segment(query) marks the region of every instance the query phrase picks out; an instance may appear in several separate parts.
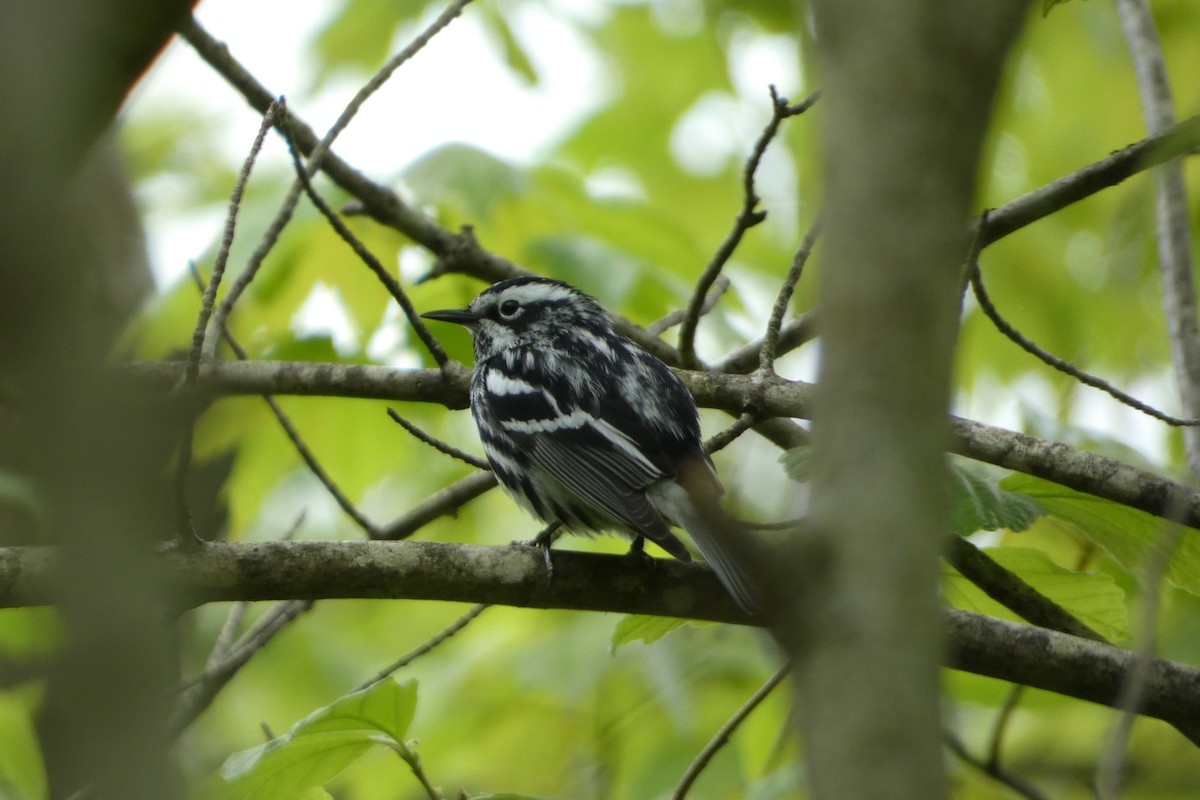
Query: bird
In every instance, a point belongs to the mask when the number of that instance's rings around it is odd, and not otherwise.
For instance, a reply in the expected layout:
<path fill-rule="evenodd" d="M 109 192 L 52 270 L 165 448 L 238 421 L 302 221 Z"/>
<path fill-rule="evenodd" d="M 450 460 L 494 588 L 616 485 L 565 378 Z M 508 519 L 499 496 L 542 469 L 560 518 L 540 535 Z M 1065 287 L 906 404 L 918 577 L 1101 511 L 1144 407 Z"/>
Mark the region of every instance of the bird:
<path fill-rule="evenodd" d="M 539 539 L 545 546 L 557 528 L 585 535 L 611 531 L 632 538 L 631 553 L 642 553 L 646 538 L 680 561 L 692 561 L 690 551 L 672 531 L 672 525 L 686 530 L 729 594 L 746 612 L 755 613 L 760 606 L 754 583 L 730 540 L 732 523 L 717 504 L 723 489 L 703 445 L 698 411 L 688 390 L 666 364 L 614 329 L 612 319 L 595 298 L 564 282 L 538 275 L 498 281 L 477 295 L 466 308 L 425 311 L 422 318 L 464 325 L 472 334 L 475 359 L 469 390 L 470 408 L 488 460 L 502 488 L 516 503 L 550 525 Z"/>

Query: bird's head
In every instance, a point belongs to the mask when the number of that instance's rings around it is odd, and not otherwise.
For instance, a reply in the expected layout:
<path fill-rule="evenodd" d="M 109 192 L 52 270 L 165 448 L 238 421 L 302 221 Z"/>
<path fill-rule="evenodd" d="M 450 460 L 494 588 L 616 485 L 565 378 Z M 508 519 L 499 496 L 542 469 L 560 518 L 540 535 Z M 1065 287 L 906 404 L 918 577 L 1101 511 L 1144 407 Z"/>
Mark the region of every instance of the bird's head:
<path fill-rule="evenodd" d="M 473 335 L 477 360 L 482 360 L 509 349 L 523 346 L 558 343 L 575 333 L 611 331 L 611 321 L 595 299 L 563 282 L 540 277 L 521 277 L 496 283 L 482 292 L 464 309 L 435 310 L 421 314 L 423 318 L 457 323 L 467 326 Z"/>

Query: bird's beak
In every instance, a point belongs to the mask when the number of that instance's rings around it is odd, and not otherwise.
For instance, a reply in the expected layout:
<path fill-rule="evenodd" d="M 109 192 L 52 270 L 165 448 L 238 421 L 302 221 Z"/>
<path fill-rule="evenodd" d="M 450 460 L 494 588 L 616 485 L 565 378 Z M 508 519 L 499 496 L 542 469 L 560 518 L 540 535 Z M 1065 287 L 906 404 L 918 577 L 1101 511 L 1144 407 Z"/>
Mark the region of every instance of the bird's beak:
<path fill-rule="evenodd" d="M 422 318 L 440 321 L 445 321 L 470 326 L 478 323 L 481 318 L 480 315 L 465 309 L 448 309 L 431 311 L 421 314 Z"/>

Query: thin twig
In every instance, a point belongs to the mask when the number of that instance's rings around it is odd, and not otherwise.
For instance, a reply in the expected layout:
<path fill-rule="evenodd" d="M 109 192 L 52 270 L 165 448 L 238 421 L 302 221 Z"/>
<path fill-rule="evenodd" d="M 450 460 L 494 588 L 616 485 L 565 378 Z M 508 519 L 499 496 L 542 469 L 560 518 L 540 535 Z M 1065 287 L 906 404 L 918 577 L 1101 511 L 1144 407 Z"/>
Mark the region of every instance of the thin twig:
<path fill-rule="evenodd" d="M 1072 377 L 1084 384 L 1103 391 L 1121 403 L 1172 426 L 1187 427 L 1200 426 L 1200 419 L 1186 419 L 1167 414 L 1128 394 L 1105 381 L 1046 351 L 1019 331 L 1000 314 L 984 287 L 978 261 L 971 265 L 970 282 L 980 308 L 1000 332 L 1024 350 L 1051 367 Z"/>
<path fill-rule="evenodd" d="M 354 691 L 362 691 L 386 679 L 399 670 L 407 666 L 418 658 L 428 653 L 459 632 L 481 615 L 491 605 L 482 603 L 475 605 L 466 613 L 453 623 L 416 648 L 410 651 L 380 671 L 373 677 L 359 685 Z"/>
<path fill-rule="evenodd" d="M 802 346 L 815 338 L 818 312 L 814 309 L 803 313 L 793 319 L 787 321 L 780 327 L 775 346 L 775 359 Z M 752 372 L 759 366 L 764 339 L 757 339 L 733 351 L 711 367 L 711 371 L 732 374 L 742 374 Z"/>
<path fill-rule="evenodd" d="M 786 98 L 780 97 L 772 84 L 769 88 L 772 104 L 772 115 L 756 143 L 743 169 L 743 203 L 731 230 L 699 277 L 680 328 L 678 349 L 681 363 L 685 368 L 696 368 L 695 336 L 703 304 L 712 285 L 748 230 L 766 219 L 766 212 L 758 209 L 759 198 L 755 189 L 755 174 L 767 148 L 785 119 L 804 113 L 817 101 L 820 93 L 814 93 L 799 104 L 790 105 Z"/>
<path fill-rule="evenodd" d="M 414 437 L 441 452 L 478 469 L 491 471 L 491 466 L 487 461 L 451 445 L 427 433 L 411 422 L 404 418 L 392 408 L 388 407 L 387 413 L 396 423 L 400 425 Z"/>
<path fill-rule="evenodd" d="M 290 132 L 285 125 L 282 132 L 287 142 L 296 173 L 306 195 L 339 235 L 351 248 L 360 259 L 377 277 L 401 308 L 412 327 L 439 367 L 444 367 L 449 359 L 439 341 L 429 332 L 409 298 L 399 283 L 360 240 L 350 230 L 313 187 L 309 175 L 310 169 L 306 169 L 299 151 Z"/>
<path fill-rule="evenodd" d="M 188 684 L 177 702 L 169 727 L 171 737 L 178 736 L 210 705 L 220 691 L 253 656 L 262 649 L 294 620 L 313 606 L 313 600 L 289 600 L 277 603 L 265 614 L 219 662 L 207 667 L 202 675 Z"/>
<path fill-rule="evenodd" d="M 729 426 L 711 437 L 704 442 L 705 452 L 711 454 L 717 452 L 730 444 L 743 433 L 751 428 L 757 421 L 755 416 L 749 413 L 743 413 Z"/>
<path fill-rule="evenodd" d="M 413 746 L 414 743 L 397 742 L 394 749 L 400 757 L 409 767 L 413 774 L 421 784 L 430 800 L 444 800 L 444 796 L 430 781 L 424 770 L 419 754 Z"/>
<path fill-rule="evenodd" d="M 778 293 L 764 336 L 759 354 L 759 370 L 766 372 L 773 371 L 777 345 L 784 317 L 799 279 L 820 233 L 820 217 L 819 213 L 812 223 L 796 252 L 786 277 Z"/>
<path fill-rule="evenodd" d="M 733 733 L 755 708 L 759 706 L 771 692 L 790 672 L 791 664 L 787 663 L 771 676 L 719 730 L 700 752 L 687 769 L 672 794 L 672 800 L 683 800 L 700 774 L 720 749 L 727 743 Z"/>
<path fill-rule="evenodd" d="M 1008 726 L 1017 707 L 1025 692 L 1026 687 L 1019 684 L 1012 684 L 1005 698 L 993 724 L 988 753 L 987 764 L 989 768 L 999 769 L 1003 739 L 1008 730 Z"/>
<path fill-rule="evenodd" d="M 228 653 L 236 641 L 238 631 L 250 606 L 250 602 L 244 601 L 234 602 L 230 609 L 206 660 L 204 668 L 206 672 L 213 669 Z"/>
<path fill-rule="evenodd" d="M 348 125 L 370 96 L 377 92 L 397 69 L 416 55 L 439 33 L 461 14 L 463 10 L 472 0 L 454 0 L 434 21 L 417 35 L 410 43 L 391 58 L 364 84 L 347 104 L 337 119 L 317 146 L 309 155 L 309 176 L 315 175 L 317 170 L 321 168 L 325 155 L 333 141 Z"/>
<path fill-rule="evenodd" d="M 370 538 L 377 538 L 380 530 L 363 514 L 340 488 L 314 455 L 277 399 L 269 393 L 262 393 L 261 396 L 272 412 L 283 431 L 304 463 L 348 517 Z M 238 361 L 250 361 L 246 351 L 234 337 L 225 322 L 221 320 L 220 335 L 233 351 Z M 193 270 L 193 278 L 199 282 L 199 275 Z"/>
<path fill-rule="evenodd" d="M 237 218 L 240 211 L 246 185 L 267 133 L 276 116 L 277 106 L 273 103 L 265 111 L 250 150 L 243 163 L 230 198 L 222 240 L 214 264 L 213 272 L 206 286 L 202 284 L 202 300 L 187 360 L 184 380 L 188 387 L 194 387 L 197 378 L 208 325 L 235 235 Z M 189 416 L 185 422 L 174 480 L 178 527 L 178 541 L 185 547 L 194 546 L 197 540 L 187 502 L 186 491 L 193 453 L 195 429 L 195 416 Z M 192 263 L 193 275 L 199 275 Z"/>
<path fill-rule="evenodd" d="M 334 481 L 318 460 L 304 441 L 299 432 L 276 398 L 271 395 L 262 395 L 285 434 L 304 463 L 348 517 L 370 538 L 376 538 L 379 532 L 379 528 L 364 515 Z"/>
<path fill-rule="evenodd" d="M 381 540 L 399 540 L 406 539 L 425 525 L 440 517 L 453 514 L 468 502 L 497 486 L 497 479 L 492 471 L 481 471 L 472 474 L 436 492 L 381 530 L 374 538 Z"/>
<path fill-rule="evenodd" d="M 471 0 L 455 0 L 447 9 L 395 56 L 369 81 L 354 96 L 322 139 L 309 150 L 311 175 L 321 167 L 333 142 L 365 102 L 387 79 L 400 66 L 426 46 L 432 38 L 449 24 Z M 241 295 L 253 279 L 291 217 L 301 192 L 300 182 L 294 182 L 279 211 L 265 233 L 247 265 L 232 286 L 216 312 L 216 319 L 222 325 Z M 258 100 L 263 99 L 258 90 L 265 91 L 241 65 L 236 63 L 222 45 L 214 40 L 192 17 L 180 27 L 180 34 L 215 68 L 221 65 L 219 71 L 245 93 L 252 90 Z M 291 122 L 291 114 L 276 114 L 276 126 L 282 131 L 282 124 Z"/>
<path fill-rule="evenodd" d="M 970 753 L 958 737 L 950 731 L 943 731 L 944 740 L 948 748 L 966 764 L 972 767 L 1013 791 L 1029 800 L 1048 800 L 1048 797 L 1026 781 L 1002 769 L 996 765 L 978 758 Z"/>
<path fill-rule="evenodd" d="M 677 309 L 646 326 L 646 335 L 658 337 L 671 328 L 682 323 L 686 316 L 686 309 Z M 722 275 L 717 278 L 708 292 L 699 313 L 702 317 L 713 310 L 720 299 L 730 287 L 730 282 L 728 278 Z"/>
<path fill-rule="evenodd" d="M 216 308 L 213 318 L 214 328 L 224 329 L 234 306 L 255 277 L 290 220 L 300 196 L 300 191 L 289 191 L 275 217 L 260 238 L 258 244 L 248 259 L 246 265 L 231 285 L 220 305 Z M 209 357 L 216 357 L 215 336 L 207 348 Z"/>
<path fill-rule="evenodd" d="M 243 163 L 230 198 L 222 240 L 214 264 L 212 275 L 203 290 L 202 302 L 189 353 L 186 380 L 188 386 L 194 386 L 197 376 L 208 323 L 211 316 L 220 284 L 223 277 L 234 238 L 237 219 L 248 180 L 264 142 L 265 136 L 273 125 L 279 105 L 273 103 L 264 114 L 250 150 Z"/>

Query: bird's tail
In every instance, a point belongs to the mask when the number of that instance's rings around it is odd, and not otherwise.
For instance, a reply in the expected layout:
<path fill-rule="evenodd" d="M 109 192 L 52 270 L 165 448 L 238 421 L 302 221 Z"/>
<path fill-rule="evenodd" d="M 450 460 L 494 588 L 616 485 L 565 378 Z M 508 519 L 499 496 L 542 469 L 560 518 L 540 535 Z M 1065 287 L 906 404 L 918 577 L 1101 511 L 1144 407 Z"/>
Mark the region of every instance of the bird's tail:
<path fill-rule="evenodd" d="M 684 463 L 675 480 L 662 486 L 654 499 L 661 513 L 688 532 L 699 551 L 710 565 L 725 588 L 742 609 L 751 614 L 758 615 L 764 612 L 763 596 L 752 570 L 754 543 L 745 528 L 722 510 L 719 503 L 720 486 L 707 462 L 696 459 Z"/>

